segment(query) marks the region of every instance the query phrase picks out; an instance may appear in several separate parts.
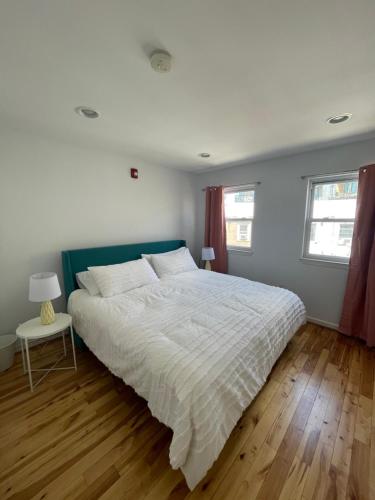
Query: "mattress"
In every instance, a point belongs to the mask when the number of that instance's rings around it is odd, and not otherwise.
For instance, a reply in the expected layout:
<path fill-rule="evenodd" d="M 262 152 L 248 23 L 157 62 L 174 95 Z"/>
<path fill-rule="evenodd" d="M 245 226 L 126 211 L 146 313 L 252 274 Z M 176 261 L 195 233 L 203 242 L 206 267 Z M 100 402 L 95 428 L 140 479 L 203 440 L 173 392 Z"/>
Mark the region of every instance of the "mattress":
<path fill-rule="evenodd" d="M 120 377 L 147 401 L 153 416 L 173 430 L 169 455 L 171 466 L 182 470 L 190 490 L 195 487 L 215 461 L 239 418 L 263 386 L 274 364 L 295 332 L 306 321 L 305 307 L 299 298 L 290 291 L 241 278 L 202 270 L 196 270 L 164 278 L 158 282 L 109 298 L 93 297 L 83 290 L 75 290 L 69 298 L 68 309 L 73 318 L 74 327 L 89 348 L 116 376 Z"/>

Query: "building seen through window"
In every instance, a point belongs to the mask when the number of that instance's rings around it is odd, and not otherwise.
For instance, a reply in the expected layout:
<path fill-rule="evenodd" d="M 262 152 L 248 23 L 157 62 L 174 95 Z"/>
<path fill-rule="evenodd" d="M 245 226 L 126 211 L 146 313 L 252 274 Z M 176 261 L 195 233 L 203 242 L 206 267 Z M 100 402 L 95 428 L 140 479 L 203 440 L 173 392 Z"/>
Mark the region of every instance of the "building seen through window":
<path fill-rule="evenodd" d="M 311 179 L 309 184 L 308 197 L 308 207 L 306 216 L 304 256 L 313 258 L 322 257 L 327 260 L 335 260 L 346 263 L 350 257 L 357 197 L 358 179 L 352 175 L 350 179 L 346 176 L 338 177 L 332 176 L 332 180 L 328 179 L 324 181 Z"/>
<path fill-rule="evenodd" d="M 254 204 L 255 192 L 253 187 L 240 189 L 233 188 L 226 188 L 224 192 L 225 209 L 227 244 L 228 249 L 236 249 L 250 250 L 252 245 L 252 228 L 254 213 Z"/>

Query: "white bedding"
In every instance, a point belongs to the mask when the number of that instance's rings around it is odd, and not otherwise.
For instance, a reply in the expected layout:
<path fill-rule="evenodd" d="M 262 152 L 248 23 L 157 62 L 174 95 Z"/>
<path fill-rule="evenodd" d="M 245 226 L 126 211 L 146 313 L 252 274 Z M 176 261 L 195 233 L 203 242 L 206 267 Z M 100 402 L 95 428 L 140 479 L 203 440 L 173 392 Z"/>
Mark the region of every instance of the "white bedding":
<path fill-rule="evenodd" d="M 158 282 L 110 298 L 92 297 L 84 290 L 76 290 L 70 295 L 68 308 L 73 317 L 74 327 L 87 345 L 107 367 L 146 400 L 153 415 L 173 430 L 173 436 L 170 448 L 170 463 L 173 468 L 181 468 L 191 490 L 201 480 L 217 458 L 237 421 L 263 385 L 274 364 L 295 332 L 305 321 L 305 308 L 300 299 L 290 291 L 235 277 L 202 270 L 196 270 L 164 278 Z"/>

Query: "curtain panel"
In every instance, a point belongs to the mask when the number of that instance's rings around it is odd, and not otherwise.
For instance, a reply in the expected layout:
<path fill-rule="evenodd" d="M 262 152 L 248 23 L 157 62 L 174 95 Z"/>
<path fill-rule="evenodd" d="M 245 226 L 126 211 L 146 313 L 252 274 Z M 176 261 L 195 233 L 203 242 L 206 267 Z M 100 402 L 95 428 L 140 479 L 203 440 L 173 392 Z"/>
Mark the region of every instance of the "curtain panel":
<path fill-rule="evenodd" d="M 349 268 L 341 318 L 339 328 L 342 333 L 363 339 L 370 347 L 375 346 L 375 228 L 375 164 L 360 168 L 359 177 L 357 203 Z"/>
<path fill-rule="evenodd" d="M 212 186 L 206 188 L 206 201 L 205 224 L 205 234 L 204 245 L 208 247 L 213 247 L 215 254 L 215 260 L 211 263 L 213 271 L 224 273 L 227 273 L 228 269 L 228 257 L 226 245 L 226 227 L 224 205 L 224 190 L 223 186 Z"/>

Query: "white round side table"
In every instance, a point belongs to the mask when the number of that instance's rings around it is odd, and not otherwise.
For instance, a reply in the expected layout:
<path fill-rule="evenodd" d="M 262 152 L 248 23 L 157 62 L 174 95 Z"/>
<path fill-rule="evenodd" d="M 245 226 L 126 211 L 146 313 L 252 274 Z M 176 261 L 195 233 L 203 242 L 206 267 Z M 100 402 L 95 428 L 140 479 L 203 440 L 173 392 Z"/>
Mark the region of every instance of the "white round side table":
<path fill-rule="evenodd" d="M 31 392 L 51 371 L 73 369 L 77 370 L 77 368 L 72 323 L 72 318 L 69 314 L 61 313 L 57 313 L 55 322 L 49 325 L 42 325 L 40 321 L 40 317 L 34 318 L 22 324 L 17 328 L 16 333 L 17 337 L 20 339 L 23 365 L 24 373 L 26 373 L 25 362 L 25 351 L 26 353 L 26 364 Z M 56 334 L 62 332 L 63 345 L 64 349 L 64 353 L 50 368 L 36 369 L 32 369 L 31 367 L 29 351 L 29 341 L 47 338 Z M 65 334 L 68 327 L 70 330 L 70 335 L 71 339 L 74 365 L 67 367 L 55 367 L 67 354 L 65 339 Z M 33 383 L 32 372 L 45 372 L 36 383 Z"/>

